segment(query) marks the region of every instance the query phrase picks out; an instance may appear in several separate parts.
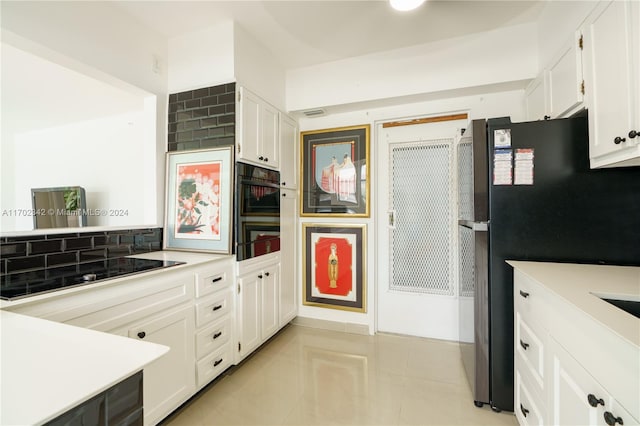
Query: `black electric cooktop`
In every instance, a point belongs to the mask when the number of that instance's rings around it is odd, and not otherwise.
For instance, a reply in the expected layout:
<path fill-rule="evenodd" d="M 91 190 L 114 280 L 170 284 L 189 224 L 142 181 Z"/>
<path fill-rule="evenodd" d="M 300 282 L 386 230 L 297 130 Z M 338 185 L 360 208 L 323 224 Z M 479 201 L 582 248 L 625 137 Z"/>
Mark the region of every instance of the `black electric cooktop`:
<path fill-rule="evenodd" d="M 99 282 L 105 280 L 149 271 L 181 264 L 185 262 L 167 261 L 121 257 L 60 267 L 56 267 L 33 271 L 2 275 L 0 279 L 0 298 L 4 300 L 13 300 L 38 294 Z"/>

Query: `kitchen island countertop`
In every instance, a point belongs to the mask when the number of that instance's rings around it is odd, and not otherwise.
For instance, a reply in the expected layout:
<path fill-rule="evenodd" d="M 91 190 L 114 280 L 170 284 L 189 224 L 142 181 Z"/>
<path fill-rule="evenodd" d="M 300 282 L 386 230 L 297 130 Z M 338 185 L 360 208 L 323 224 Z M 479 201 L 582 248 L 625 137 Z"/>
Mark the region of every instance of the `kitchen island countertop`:
<path fill-rule="evenodd" d="M 168 347 L 50 321 L 4 311 L 0 311 L 0 326 L 1 330 L 0 345 L 0 425 L 30 425 L 41 424 L 53 419 L 134 374 L 156 359 L 168 352 Z"/>

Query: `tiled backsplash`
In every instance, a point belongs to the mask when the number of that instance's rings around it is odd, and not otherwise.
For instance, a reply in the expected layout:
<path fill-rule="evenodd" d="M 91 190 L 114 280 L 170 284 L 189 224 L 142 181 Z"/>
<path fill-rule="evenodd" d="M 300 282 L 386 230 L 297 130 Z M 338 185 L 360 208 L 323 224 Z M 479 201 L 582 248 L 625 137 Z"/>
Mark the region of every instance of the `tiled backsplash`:
<path fill-rule="evenodd" d="M 0 273 L 5 274 L 65 265 L 161 250 L 162 246 L 163 228 L 146 228 L 144 229 L 118 230 L 95 232 L 81 232 L 26 236 L 0 238 Z"/>
<path fill-rule="evenodd" d="M 221 146 L 235 145 L 235 82 L 222 85 L 177 93 L 169 95 L 168 132 L 168 151 L 179 151 L 210 148 Z"/>

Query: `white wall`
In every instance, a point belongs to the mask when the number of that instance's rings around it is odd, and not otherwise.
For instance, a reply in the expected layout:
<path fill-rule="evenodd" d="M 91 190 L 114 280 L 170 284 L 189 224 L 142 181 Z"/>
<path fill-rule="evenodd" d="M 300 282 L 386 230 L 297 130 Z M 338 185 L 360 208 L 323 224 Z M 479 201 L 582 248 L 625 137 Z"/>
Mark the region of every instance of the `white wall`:
<path fill-rule="evenodd" d="M 368 259 L 367 264 L 367 313 L 357 313 L 300 305 L 298 315 L 302 317 L 343 323 L 367 325 L 370 333 L 375 333 L 376 303 L 376 221 L 377 213 L 375 209 L 377 195 L 385 196 L 376 192 L 378 176 L 375 169 L 378 153 L 376 141 L 375 123 L 431 115 L 445 114 L 451 112 L 467 111 L 470 119 L 511 116 L 513 121 L 523 121 L 525 117 L 523 101 L 524 90 L 516 90 L 504 92 L 490 93 L 423 102 L 405 104 L 396 106 L 354 111 L 314 118 L 302 118 L 299 122 L 301 132 L 312 130 L 363 124 L 370 124 L 372 129 L 370 151 L 370 162 L 374 167 L 370 170 L 371 182 L 371 217 L 367 219 L 352 219 L 342 218 L 336 219 L 322 218 L 322 223 L 348 223 L 367 224 L 368 231 L 367 242 Z M 458 322 L 445 325 L 439 338 L 458 339 Z M 300 218 L 301 223 L 319 222 L 317 218 Z M 302 265 L 298 278 L 301 289 L 304 273 Z M 457 304 L 451 303 L 451 309 L 457 310 Z M 456 310 L 451 317 L 458 318 Z M 299 247 L 302 247 L 302 238 L 300 236 Z M 302 234 L 300 226 L 298 235 Z"/>
<path fill-rule="evenodd" d="M 588 15 L 596 6 L 598 2 L 591 0 L 581 1 L 554 1 L 546 2 L 545 7 L 541 13 L 537 22 L 538 30 L 538 44 L 540 63 L 540 70 L 550 62 L 557 53 L 559 47 L 570 39 Z"/>
<path fill-rule="evenodd" d="M 1 2 L 2 41 L 119 88 L 137 93 L 148 100 L 153 95 L 155 116 L 153 120 L 146 120 L 147 126 L 154 127 L 145 129 L 145 135 L 153 138 L 154 145 L 145 147 L 146 154 L 154 156 L 155 166 L 150 172 L 155 190 L 148 191 L 156 194 L 150 202 L 154 205 L 156 224 L 162 223 L 164 207 L 164 161 L 166 149 L 167 107 L 167 38 L 152 30 L 122 11 L 112 2 L 25 2 Z"/>
<path fill-rule="evenodd" d="M 247 87 L 252 91 L 279 109 L 285 110 L 285 70 L 275 59 L 268 49 L 239 25 L 235 25 L 234 32 L 234 42 L 235 76 L 238 83 Z"/>
<path fill-rule="evenodd" d="M 234 25 L 231 20 L 217 25 L 176 37 L 170 38 L 168 42 L 168 93 L 174 93 L 227 83 L 234 80 Z"/>
<path fill-rule="evenodd" d="M 32 209 L 30 188 L 70 186 L 81 186 L 86 190 L 87 210 L 106 210 L 106 216 L 89 215 L 88 226 L 120 226 L 149 224 L 148 219 L 155 216 L 154 205 L 147 203 L 143 183 L 155 168 L 154 157 L 144 157 L 145 146 L 139 142 L 144 139 L 145 111 L 138 111 L 121 115 L 85 121 L 52 128 L 24 133 L 15 136 L 14 142 L 15 162 L 20 165 L 14 169 L 15 209 Z M 29 216 L 20 216 L 16 218 L 15 231 L 33 230 L 33 218 Z"/>
<path fill-rule="evenodd" d="M 498 30 L 381 53 L 368 55 L 289 71 L 287 75 L 287 110 L 294 111 L 424 93 L 429 93 L 531 79 L 535 77 L 538 69 L 537 44 L 537 29 L 534 23 L 508 27 Z"/>

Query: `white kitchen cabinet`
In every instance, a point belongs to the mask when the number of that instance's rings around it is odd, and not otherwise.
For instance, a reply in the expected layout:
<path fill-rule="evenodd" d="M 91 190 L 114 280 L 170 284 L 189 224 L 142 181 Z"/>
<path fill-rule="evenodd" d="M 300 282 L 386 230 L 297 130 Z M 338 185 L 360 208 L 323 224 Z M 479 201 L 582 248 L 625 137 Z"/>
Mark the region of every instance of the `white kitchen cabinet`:
<path fill-rule="evenodd" d="M 527 120 L 531 121 L 547 119 L 548 115 L 547 97 L 548 99 L 546 84 L 546 73 L 543 72 L 534 80 L 528 86 L 525 91 L 525 101 Z"/>
<path fill-rule="evenodd" d="M 177 267 L 157 272 L 128 277 L 78 289 L 70 294 L 51 295 L 45 299 L 26 302 L 9 309 L 14 312 L 151 342 L 163 344 L 171 348 L 170 352 L 155 362 L 144 368 L 144 402 L 145 424 L 156 424 L 236 361 L 233 349 L 235 322 L 235 258 L 228 256 L 189 267 Z"/>
<path fill-rule="evenodd" d="M 514 279 L 514 372 L 515 384 L 514 407 L 517 420 L 522 425 L 542 424 L 565 425 L 604 425 L 617 419 L 621 419 L 625 426 L 639 423 L 631 412 L 640 413 L 640 387 L 636 377 L 640 369 L 638 362 L 639 348 L 634 346 L 597 321 L 589 314 L 577 308 L 565 295 L 560 296 L 532 278 L 531 268 L 538 268 L 538 274 L 551 282 L 554 278 L 550 272 L 543 272 L 540 266 L 529 267 L 526 271 L 521 271 L 519 265 L 533 262 L 509 262 L 515 266 Z M 584 279 L 564 271 L 557 285 L 561 286 L 563 280 L 574 280 L 582 284 Z M 590 292 L 585 305 L 591 306 L 595 297 Z"/>
<path fill-rule="evenodd" d="M 632 1 L 603 1 L 588 17 L 582 29 L 584 40 L 584 66 L 586 97 L 589 120 L 590 163 L 592 168 L 640 165 L 640 128 L 640 31 L 637 26 L 640 21 L 640 3 Z"/>
<path fill-rule="evenodd" d="M 239 361 L 251 353 L 262 343 L 261 336 L 262 303 L 261 286 L 261 280 L 258 278 L 259 272 L 255 271 L 251 271 L 243 275 L 239 275 L 237 279 L 238 285 L 237 289 L 238 293 L 236 314 L 237 318 L 236 322 L 238 335 L 238 344 L 237 349 L 239 358 L 236 360 Z"/>
<path fill-rule="evenodd" d="M 279 318 L 280 278 L 280 256 L 278 252 L 238 263 L 237 294 L 237 315 L 238 345 L 237 349 L 239 362 L 272 336 L 281 328 Z"/>
<path fill-rule="evenodd" d="M 232 344 L 235 327 L 235 299 L 233 291 L 235 287 L 234 272 L 234 259 L 230 257 L 227 259 L 196 270 L 196 291 L 195 310 L 195 350 L 196 372 L 196 389 L 201 389 L 218 376 L 227 368 L 234 363 Z"/>
<path fill-rule="evenodd" d="M 299 159 L 298 156 L 299 149 L 298 128 L 297 122 L 292 118 L 282 113 L 280 115 L 280 168 L 281 172 L 280 179 L 282 188 L 292 189 L 296 189 L 299 177 L 298 172 Z"/>
<path fill-rule="evenodd" d="M 567 117 L 582 108 L 584 100 L 584 87 L 582 63 L 582 34 L 577 30 L 570 39 L 566 41 L 562 47 L 545 67 L 537 78 L 531 82 L 525 91 L 525 104 L 527 112 L 527 119 L 531 121 L 536 120 Z"/>
<path fill-rule="evenodd" d="M 550 339 L 552 370 L 551 378 L 553 385 L 553 392 L 550 407 L 552 424 L 561 425 L 571 424 L 590 425 L 605 425 L 610 424 L 631 425 L 639 423 L 622 406 L 618 401 L 613 398 L 555 339 Z"/>
<path fill-rule="evenodd" d="M 194 393 L 195 389 L 194 360 L 194 347 L 193 343 L 194 327 L 194 315 L 192 306 L 187 304 L 179 308 L 153 316 L 129 327 L 128 332 L 129 337 L 164 345 L 170 347 L 170 352 L 144 368 L 144 386 L 143 390 L 144 418 L 145 425 L 156 424 Z"/>
<path fill-rule="evenodd" d="M 273 169 L 279 169 L 280 144 L 279 133 L 280 111 L 245 87 L 238 87 L 237 91 L 236 114 L 236 159 L 245 162 Z"/>
<path fill-rule="evenodd" d="M 298 271 L 297 228 L 297 216 L 298 200 L 296 191 L 288 189 L 281 189 L 280 233 L 281 249 L 279 303 L 279 323 L 281 328 L 296 317 L 298 310 L 298 306 L 297 275 Z"/>
<path fill-rule="evenodd" d="M 549 108 L 548 112 L 551 118 L 565 117 L 576 111 L 578 107 L 582 106 L 584 99 L 584 88 L 582 60 L 582 34 L 578 31 L 568 40 L 554 58 L 548 68 L 547 74 L 548 86 L 549 90 L 548 94 L 549 98 L 548 102 Z"/>
<path fill-rule="evenodd" d="M 279 330 L 280 326 L 279 317 L 280 269 L 280 263 L 264 268 L 261 272 L 258 277 L 260 281 L 262 305 L 261 316 L 261 332 L 262 340 L 265 341 Z"/>

